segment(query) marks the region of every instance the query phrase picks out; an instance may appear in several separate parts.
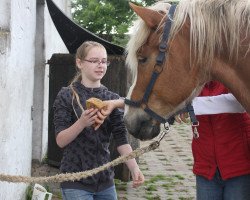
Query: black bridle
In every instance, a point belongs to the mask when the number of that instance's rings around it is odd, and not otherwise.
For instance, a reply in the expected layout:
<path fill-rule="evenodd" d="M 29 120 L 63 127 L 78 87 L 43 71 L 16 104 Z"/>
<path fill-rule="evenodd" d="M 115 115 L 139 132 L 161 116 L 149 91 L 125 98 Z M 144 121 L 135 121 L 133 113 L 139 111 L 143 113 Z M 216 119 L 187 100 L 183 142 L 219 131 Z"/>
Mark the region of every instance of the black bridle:
<path fill-rule="evenodd" d="M 166 50 L 167 48 L 167 44 L 171 27 L 175 10 L 177 5 L 175 4 L 173 5 L 171 5 L 171 6 L 168 13 L 168 17 L 166 21 L 164 26 L 162 38 L 159 47 L 159 53 L 156 59 L 156 63 L 154 67 L 154 69 L 151 76 L 151 79 L 147 87 L 143 97 L 140 101 L 135 101 L 125 98 L 125 104 L 135 107 L 140 107 L 144 109 L 144 111 L 159 122 L 164 123 L 168 122 L 171 117 L 168 119 L 163 118 L 148 107 L 148 100 L 156 80 L 160 74 L 163 70 L 163 64 L 167 56 Z M 185 109 L 182 110 L 177 113 L 185 112 L 189 112 L 190 117 L 193 124 L 198 124 L 198 123 L 195 116 L 193 108 L 191 104 L 188 104 Z"/>

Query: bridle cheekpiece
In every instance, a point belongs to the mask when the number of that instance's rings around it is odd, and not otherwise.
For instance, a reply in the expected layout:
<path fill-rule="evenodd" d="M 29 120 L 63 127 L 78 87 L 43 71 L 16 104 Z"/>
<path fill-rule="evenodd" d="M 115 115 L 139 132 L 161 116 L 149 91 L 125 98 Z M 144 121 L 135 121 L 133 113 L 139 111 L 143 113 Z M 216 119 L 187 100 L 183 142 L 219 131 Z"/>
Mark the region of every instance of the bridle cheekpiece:
<path fill-rule="evenodd" d="M 151 117 L 155 119 L 161 123 L 166 123 L 168 120 L 162 117 L 149 108 L 147 104 L 150 95 L 156 80 L 161 72 L 163 71 L 163 64 L 165 60 L 167 55 L 166 52 L 167 48 L 167 44 L 171 27 L 175 10 L 176 8 L 176 4 L 172 5 L 171 6 L 168 13 L 168 17 L 166 21 L 164 26 L 162 38 L 159 47 L 159 53 L 156 59 L 156 65 L 155 63 L 154 69 L 151 76 L 151 79 L 147 87 L 143 97 L 140 101 L 135 101 L 125 98 L 125 104 L 135 107 L 142 107 L 146 113 L 150 115 Z"/>
<path fill-rule="evenodd" d="M 175 11 L 177 5 L 175 4 L 170 7 L 168 14 L 168 17 L 166 21 L 164 26 L 162 38 L 159 47 L 159 53 L 156 59 L 156 63 L 154 67 L 154 69 L 151 76 L 151 79 L 147 87 L 143 97 L 140 101 L 135 101 L 125 98 L 125 104 L 135 107 L 140 107 L 148 114 L 153 118 L 159 122 L 161 123 L 165 123 L 169 121 L 169 120 L 174 117 L 172 116 L 167 119 L 163 118 L 148 107 L 147 103 L 152 90 L 157 78 L 163 70 L 163 64 L 166 59 L 167 53 L 166 54 L 168 40 Z M 185 108 L 174 114 L 176 115 L 180 113 L 187 112 L 188 112 L 192 123 L 192 126 L 196 128 L 199 124 L 196 118 L 193 107 L 191 104 L 187 104 Z"/>

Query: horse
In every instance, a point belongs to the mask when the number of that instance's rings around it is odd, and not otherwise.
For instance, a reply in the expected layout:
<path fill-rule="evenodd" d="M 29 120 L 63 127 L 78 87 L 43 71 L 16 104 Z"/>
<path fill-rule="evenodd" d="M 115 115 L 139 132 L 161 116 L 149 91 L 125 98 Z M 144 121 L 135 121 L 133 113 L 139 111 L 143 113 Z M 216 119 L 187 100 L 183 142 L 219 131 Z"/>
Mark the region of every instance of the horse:
<path fill-rule="evenodd" d="M 250 4 L 248 0 L 181 0 L 176 7 L 171 10 L 171 5 L 163 2 L 159 2 L 150 7 L 143 7 L 130 3 L 130 7 L 138 15 L 138 19 L 134 23 L 131 35 L 126 48 L 127 53 L 126 62 L 133 74 L 133 83 L 129 90 L 125 102 L 125 106 L 124 119 L 128 132 L 140 140 L 149 140 L 160 134 L 160 124 L 175 114 L 191 102 L 193 98 L 199 94 L 205 83 L 212 80 L 216 80 L 224 84 L 243 106 L 247 112 L 250 112 L 250 55 L 249 51 L 250 43 Z M 159 63 L 159 58 L 164 54 L 164 58 Z M 166 35 L 165 28 L 169 32 Z"/>

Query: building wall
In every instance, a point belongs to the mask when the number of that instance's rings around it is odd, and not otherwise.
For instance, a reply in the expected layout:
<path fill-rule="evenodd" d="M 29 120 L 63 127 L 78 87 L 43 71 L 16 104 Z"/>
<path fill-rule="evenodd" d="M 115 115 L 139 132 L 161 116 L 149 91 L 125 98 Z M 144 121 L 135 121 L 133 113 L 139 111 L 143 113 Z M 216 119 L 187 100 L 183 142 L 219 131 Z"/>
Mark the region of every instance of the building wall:
<path fill-rule="evenodd" d="M 0 5 L 0 102 L 0 172 L 5 174 L 30 176 L 31 172 L 31 162 L 32 158 L 41 160 L 45 156 L 47 147 L 48 107 L 48 67 L 45 62 L 51 57 L 53 53 L 60 53 L 67 52 L 66 48 L 54 27 L 50 17 L 44 0 L 30 1 L 32 0 L 1 0 Z M 25 199 L 25 191 L 28 184 L 21 183 L 17 184 L 4 182 L 0 182 L 0 200 Z M 64 9 L 66 8 L 69 13 L 69 0 L 53 0 L 58 6 Z"/>
<path fill-rule="evenodd" d="M 52 21 L 48 11 L 47 7 L 45 7 L 45 27 L 44 25 L 45 31 L 45 35 L 44 39 L 45 47 L 45 54 L 44 52 L 46 62 L 52 57 L 52 54 L 57 53 L 68 53 L 68 51 L 64 44 L 55 27 Z M 46 152 L 47 154 L 48 140 L 48 120 L 49 88 L 49 65 L 47 64 L 45 65 L 45 69 L 44 94 L 44 106 L 43 113 L 44 111 L 43 118 L 43 129 L 42 133 L 43 137 L 43 143 L 42 147 L 44 156 Z M 53 0 L 56 4 L 66 15 L 70 17 L 71 15 L 71 9 L 70 4 L 71 0 Z"/>
<path fill-rule="evenodd" d="M 53 53 L 66 53 L 68 52 L 53 23 L 51 18 L 46 4 L 44 0 L 40 0 L 37 4 L 37 10 L 36 51 L 36 66 L 34 71 L 36 78 L 34 84 L 34 93 L 33 116 L 33 145 L 32 158 L 36 160 L 42 161 L 43 158 L 46 157 L 48 140 L 48 114 L 49 74 L 49 67 L 46 63 L 51 57 Z M 54 0 L 53 2 L 63 11 L 70 17 L 70 0 Z"/>

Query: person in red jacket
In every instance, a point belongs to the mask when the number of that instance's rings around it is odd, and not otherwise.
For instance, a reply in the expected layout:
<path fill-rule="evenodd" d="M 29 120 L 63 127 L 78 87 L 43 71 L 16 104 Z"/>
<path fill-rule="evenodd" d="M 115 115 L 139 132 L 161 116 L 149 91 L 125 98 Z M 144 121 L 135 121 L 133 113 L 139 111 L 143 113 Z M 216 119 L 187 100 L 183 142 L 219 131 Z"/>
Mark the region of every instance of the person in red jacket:
<path fill-rule="evenodd" d="M 246 113 L 244 109 L 232 94 L 220 83 L 215 81 L 211 81 L 205 85 L 200 95 L 193 100 L 193 105 L 196 116 L 199 122 L 199 126 L 197 127 L 198 136 L 194 137 L 192 143 L 192 149 L 194 160 L 193 172 L 196 176 L 197 200 L 250 200 L 250 115 Z M 123 108 L 125 105 L 123 99 L 117 99 L 108 101 L 108 109 L 101 112 L 105 115 L 108 115 L 115 108 Z M 185 121 L 184 114 L 182 114 L 180 118 Z"/>
<path fill-rule="evenodd" d="M 250 116 L 244 110 L 244 109 L 235 98 L 220 82 L 213 81 L 206 84 L 198 97 L 193 100 L 193 106 L 199 125 L 197 129 L 199 137 L 192 139 L 192 149 L 194 161 L 193 171 L 196 176 L 197 200 L 250 200 Z"/>

